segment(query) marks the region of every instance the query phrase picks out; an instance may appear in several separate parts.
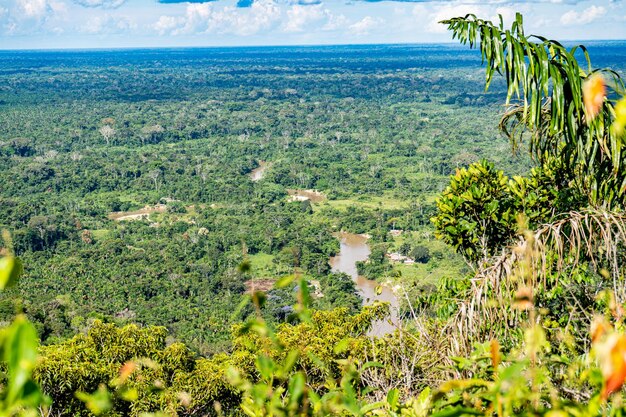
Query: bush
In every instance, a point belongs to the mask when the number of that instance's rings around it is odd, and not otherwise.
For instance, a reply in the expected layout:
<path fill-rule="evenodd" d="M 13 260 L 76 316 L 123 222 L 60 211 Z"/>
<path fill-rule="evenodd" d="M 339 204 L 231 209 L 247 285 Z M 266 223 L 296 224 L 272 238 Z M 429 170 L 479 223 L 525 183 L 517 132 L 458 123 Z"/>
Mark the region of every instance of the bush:
<path fill-rule="evenodd" d="M 185 206 L 182 202 L 178 201 L 171 201 L 167 203 L 167 212 L 171 213 L 182 214 L 188 213 L 187 212 L 187 210 Z"/>
<path fill-rule="evenodd" d="M 415 245 L 410 252 L 409 256 L 417 262 L 422 263 L 428 263 L 431 257 L 430 252 L 428 248 L 422 245 Z"/>
<path fill-rule="evenodd" d="M 502 246 L 506 245 L 515 234 L 515 205 L 508 187 L 508 178 L 500 171 L 495 169 L 493 164 L 484 160 L 459 170 L 451 178 L 450 184 L 437 200 L 438 214 L 430 220 L 435 224 L 436 236 L 452 246 L 470 262 L 475 263 L 496 253 Z"/>

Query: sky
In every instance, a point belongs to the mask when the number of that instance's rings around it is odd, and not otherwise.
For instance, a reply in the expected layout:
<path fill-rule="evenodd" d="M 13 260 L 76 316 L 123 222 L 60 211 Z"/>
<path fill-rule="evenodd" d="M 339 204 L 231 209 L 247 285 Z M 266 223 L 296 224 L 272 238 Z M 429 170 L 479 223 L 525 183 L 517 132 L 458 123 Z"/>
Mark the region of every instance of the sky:
<path fill-rule="evenodd" d="M 45 49 L 212 46 L 409 43 L 450 42 L 451 38 L 445 27 L 437 22 L 443 19 L 473 13 L 482 18 L 493 19 L 500 13 L 508 23 L 519 11 L 524 15 L 526 31 L 561 40 L 626 39 L 626 0 L 542 0 L 522 1 L 500 0 L 222 0 L 185 2 L 177 0 L 0 0 L 0 49 Z"/>

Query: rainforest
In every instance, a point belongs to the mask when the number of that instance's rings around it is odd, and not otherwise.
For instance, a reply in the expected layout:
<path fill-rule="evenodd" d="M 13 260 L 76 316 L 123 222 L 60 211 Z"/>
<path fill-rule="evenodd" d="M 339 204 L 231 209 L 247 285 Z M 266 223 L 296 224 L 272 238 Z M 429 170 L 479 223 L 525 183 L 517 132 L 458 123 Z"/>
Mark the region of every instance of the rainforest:
<path fill-rule="evenodd" d="M 510 28 L 468 15 L 443 22 L 458 43 L 432 44 L 39 51 L 0 51 L 0 370 L 0 415 L 58 416 L 325 416 L 622 416 L 626 358 L 625 312 L 626 202 L 626 93 L 622 79 L 626 69 L 626 41 L 564 43 L 525 35 L 520 14 Z"/>

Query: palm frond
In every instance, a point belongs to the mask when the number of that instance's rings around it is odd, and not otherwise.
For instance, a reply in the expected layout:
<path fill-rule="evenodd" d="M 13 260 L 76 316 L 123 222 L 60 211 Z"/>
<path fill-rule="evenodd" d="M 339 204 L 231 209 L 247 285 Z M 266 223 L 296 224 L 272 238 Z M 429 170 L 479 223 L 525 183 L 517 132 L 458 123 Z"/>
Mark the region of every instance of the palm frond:
<path fill-rule="evenodd" d="M 486 89 L 497 73 L 505 78 L 507 89 L 506 105 L 510 104 L 513 99 L 519 102 L 507 110 L 500 124 L 501 129 L 511 140 L 515 151 L 528 133 L 530 154 L 540 163 L 551 158 L 559 158 L 581 194 L 587 196 L 591 205 L 613 207 L 624 202 L 626 197 L 626 163 L 622 150 L 624 140 L 610 129 L 615 116 L 614 103 L 606 97 L 598 115 L 591 114 L 584 104 L 583 95 L 583 84 L 591 77 L 600 73 L 614 93 L 624 91 L 624 82 L 618 73 L 609 69 L 593 69 L 586 49 L 580 45 L 569 50 L 558 42 L 537 36 L 525 36 L 522 17 L 519 13 L 510 29 L 504 29 L 501 18 L 498 26 L 471 14 L 442 21 L 459 41 L 473 48 L 478 47 L 486 67 Z M 587 68 L 581 67 L 579 60 L 581 53 Z"/>

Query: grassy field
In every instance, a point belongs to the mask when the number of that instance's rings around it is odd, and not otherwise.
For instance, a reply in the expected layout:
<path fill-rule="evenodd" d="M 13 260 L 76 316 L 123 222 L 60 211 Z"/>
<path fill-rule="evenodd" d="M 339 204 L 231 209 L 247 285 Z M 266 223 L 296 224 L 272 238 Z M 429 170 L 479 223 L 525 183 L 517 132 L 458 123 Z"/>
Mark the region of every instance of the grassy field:
<path fill-rule="evenodd" d="M 363 197 L 350 199 L 328 200 L 320 204 L 314 205 L 314 208 L 319 208 L 330 207 L 336 209 L 344 210 L 348 207 L 362 207 L 374 209 L 376 208 L 395 209 L 400 209 L 405 208 L 410 204 L 405 200 L 397 199 L 390 196 L 365 196 Z"/>
<path fill-rule="evenodd" d="M 391 280 L 396 284 L 401 284 L 408 287 L 418 287 L 434 285 L 445 277 L 453 277 L 458 278 L 463 277 L 466 272 L 467 267 L 463 259 L 444 243 L 422 232 L 416 232 L 406 233 L 406 232 L 394 237 L 389 247 L 388 252 L 394 252 L 398 250 L 403 243 L 425 246 L 430 251 L 430 260 L 426 263 L 422 263 L 406 264 L 398 262 L 392 262 L 393 268 L 391 275 Z"/>
<path fill-rule="evenodd" d="M 255 278 L 262 278 L 273 277 L 277 276 L 277 266 L 273 262 L 274 256 L 264 253 L 257 253 L 248 257 L 250 264 L 252 273 Z"/>

